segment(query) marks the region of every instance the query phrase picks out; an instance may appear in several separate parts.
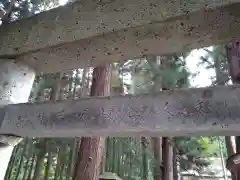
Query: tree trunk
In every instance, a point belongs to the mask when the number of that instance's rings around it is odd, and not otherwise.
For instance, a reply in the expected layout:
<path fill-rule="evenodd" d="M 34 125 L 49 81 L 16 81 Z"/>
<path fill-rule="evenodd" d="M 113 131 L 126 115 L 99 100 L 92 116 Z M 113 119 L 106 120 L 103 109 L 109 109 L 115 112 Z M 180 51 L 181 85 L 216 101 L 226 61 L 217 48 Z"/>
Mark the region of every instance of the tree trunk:
<path fill-rule="evenodd" d="M 113 137 L 112 138 L 112 158 L 111 156 L 112 160 L 111 163 L 112 161 L 112 166 L 111 169 L 112 167 L 112 172 L 116 172 L 116 164 L 115 160 L 116 154 L 116 144 L 115 139 L 117 138 Z"/>
<path fill-rule="evenodd" d="M 29 140 L 28 145 L 29 143 L 28 148 L 26 154 L 26 155 L 27 160 L 24 167 L 24 171 L 22 180 L 26 180 L 27 178 L 28 173 L 30 169 L 29 168 L 30 163 L 29 165 L 30 161 L 31 163 L 31 158 L 33 155 L 33 149 L 32 151 L 33 147 L 33 140 L 32 138 L 30 139 Z"/>
<path fill-rule="evenodd" d="M 176 147 L 173 147 L 173 179 L 175 180 L 179 180 L 180 179 L 179 174 L 179 164 L 178 155 L 178 151 Z"/>
<path fill-rule="evenodd" d="M 162 138 L 158 137 L 152 137 L 151 139 L 152 141 L 154 157 L 154 161 L 153 168 L 154 168 L 153 170 L 154 180 L 162 180 L 162 173 L 163 175 L 162 168 Z"/>
<path fill-rule="evenodd" d="M 102 157 L 102 149 L 105 145 L 105 138 L 101 137 L 83 137 L 81 141 L 80 150 L 79 148 L 78 158 L 75 169 L 73 180 L 98 180 L 98 178 L 100 171 L 100 165 Z M 106 96 L 110 95 L 110 90 L 111 68 L 110 64 L 105 66 L 101 66 L 94 68 L 93 75 L 91 90 L 90 95 L 93 96 Z"/>
<path fill-rule="evenodd" d="M 45 171 L 44 180 L 49 180 L 50 173 L 50 169 L 52 165 L 52 153 L 49 149 L 47 160 L 47 163 Z"/>
<path fill-rule="evenodd" d="M 60 171 L 59 180 L 63 180 L 64 171 L 65 169 L 65 165 L 64 161 L 61 161 L 60 166 Z"/>
<path fill-rule="evenodd" d="M 15 180 L 18 180 L 19 178 L 19 177 L 22 167 L 25 155 L 28 143 L 28 139 L 26 139 L 24 143 L 23 149 L 22 152 L 22 156 L 21 156 L 19 164 L 15 178 Z"/>
<path fill-rule="evenodd" d="M 90 68 L 85 68 L 83 69 L 82 80 L 81 95 L 82 96 L 86 96 L 87 92 L 88 89 L 86 79 L 87 81 L 87 73 L 89 69 Z"/>
<path fill-rule="evenodd" d="M 40 180 L 42 170 L 44 162 L 44 160 L 46 152 L 46 139 L 43 138 L 42 140 L 41 138 L 39 143 L 40 143 L 39 147 L 40 145 L 40 150 L 37 156 L 36 164 L 35 166 L 33 180 Z"/>
<path fill-rule="evenodd" d="M 76 166 L 74 175 L 73 180 L 97 180 L 100 172 L 100 166 L 102 154 L 102 147 L 105 139 L 100 137 L 83 137 L 81 141 L 80 150 L 78 156 L 78 161 Z"/>
<path fill-rule="evenodd" d="M 106 147 L 102 147 L 103 149 L 102 148 L 103 153 L 102 151 L 102 157 L 100 167 L 100 174 L 103 174 L 105 172 L 106 160 Z M 105 140 L 106 142 L 106 137 Z"/>
<path fill-rule="evenodd" d="M 57 161 L 55 169 L 54 180 L 57 180 L 58 179 L 61 166 L 60 157 L 60 148 L 57 154 Z"/>
<path fill-rule="evenodd" d="M 76 138 L 76 143 L 75 156 L 75 160 L 74 164 L 73 173 L 74 173 L 78 160 L 78 156 L 80 148 L 81 142 L 81 138 Z M 72 178 L 73 176 L 75 174 L 72 174 Z"/>
<path fill-rule="evenodd" d="M 147 139 L 144 137 L 141 138 L 142 150 L 142 169 L 143 167 L 142 178 L 144 180 L 148 180 L 148 166 L 147 151 Z"/>
<path fill-rule="evenodd" d="M 28 171 L 29 169 L 29 162 L 30 160 L 29 157 L 25 165 L 24 170 L 23 176 L 22 180 L 26 180 Z"/>
<path fill-rule="evenodd" d="M 11 174 L 15 163 L 16 157 L 16 153 L 18 152 L 19 148 L 19 146 L 15 146 L 14 150 L 11 157 L 10 161 L 8 165 L 8 168 L 6 172 L 4 180 L 5 179 L 6 180 L 10 180 L 11 178 Z"/>
<path fill-rule="evenodd" d="M 35 158 L 35 154 L 33 153 L 31 162 L 30 167 L 29 173 L 27 179 L 28 180 L 32 180 L 32 175 L 34 164 Z"/>
<path fill-rule="evenodd" d="M 163 137 L 163 155 L 162 153 L 163 161 L 163 180 L 173 180 L 173 152 L 172 145 L 170 143 L 170 139 L 166 137 Z"/>
<path fill-rule="evenodd" d="M 228 62 L 229 68 L 229 72 L 233 84 L 240 84 L 240 49 L 239 42 L 235 42 L 228 45 L 226 47 L 226 51 Z M 235 153 L 233 149 L 232 140 L 231 142 L 230 136 L 229 138 L 225 138 L 226 140 L 226 144 L 228 152 L 228 155 L 229 157 Z M 240 179 L 240 172 L 236 172 L 231 172 L 232 174 L 232 179 L 235 180 Z M 240 143 L 237 142 L 240 142 L 240 137 L 236 137 L 236 151 L 239 152 L 240 148 Z M 233 177 L 234 176 L 236 177 Z"/>
<path fill-rule="evenodd" d="M 218 143 L 220 151 L 221 163 L 224 176 L 224 180 L 227 180 L 228 179 L 228 175 L 227 174 L 225 162 L 223 153 L 222 148 L 221 140 L 219 136 L 218 139 Z"/>
<path fill-rule="evenodd" d="M 73 174 L 72 173 L 75 161 L 74 162 L 75 156 L 75 151 L 77 147 L 77 140 L 78 139 L 74 138 L 71 149 L 70 150 L 69 159 L 69 163 L 67 169 L 67 175 L 66 180 L 70 180 L 70 178 L 71 178 Z"/>
<path fill-rule="evenodd" d="M 227 136 L 226 135 L 225 140 L 226 145 L 227 153 L 229 157 L 236 153 L 233 143 L 231 139 L 231 136 Z"/>
<path fill-rule="evenodd" d="M 132 170 L 131 172 L 132 167 L 132 163 L 133 159 L 131 146 L 128 146 L 129 160 L 129 176 L 132 177 Z M 131 144 L 133 140 L 133 138 L 129 137 L 129 144 Z"/>
<path fill-rule="evenodd" d="M 239 153 L 240 153 L 240 136 L 236 136 L 235 138 L 236 146 L 236 152 Z M 239 180 L 240 178 L 240 164 L 235 165 L 237 166 L 236 170 L 237 169 L 235 173 L 236 175 L 236 180 Z"/>

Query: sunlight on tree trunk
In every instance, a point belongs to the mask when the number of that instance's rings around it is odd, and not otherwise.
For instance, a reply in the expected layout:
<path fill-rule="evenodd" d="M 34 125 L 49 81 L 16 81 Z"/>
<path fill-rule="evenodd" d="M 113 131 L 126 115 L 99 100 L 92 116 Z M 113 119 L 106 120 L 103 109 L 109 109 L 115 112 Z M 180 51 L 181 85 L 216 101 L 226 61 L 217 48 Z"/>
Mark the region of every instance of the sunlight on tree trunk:
<path fill-rule="evenodd" d="M 20 179 L 19 176 L 23 165 L 25 154 L 26 156 L 26 151 L 28 144 L 28 139 L 26 139 L 24 143 L 24 146 L 22 151 L 22 155 L 20 159 L 19 166 L 17 170 L 17 171 L 15 179 L 16 180 Z"/>
<path fill-rule="evenodd" d="M 60 165 L 61 167 L 60 158 L 60 153 L 61 149 L 58 149 L 57 154 L 57 162 L 56 163 L 54 176 L 54 180 L 57 180 L 60 173 L 60 167 L 61 169 Z"/>
<path fill-rule="evenodd" d="M 32 179 L 32 177 L 34 166 L 35 158 L 35 154 L 33 154 L 31 161 L 30 167 L 27 179 L 31 179 L 30 180 Z"/>
<path fill-rule="evenodd" d="M 44 138 L 40 140 L 39 143 L 40 148 L 41 146 L 39 153 L 38 153 L 35 167 L 34 172 L 33 180 L 40 180 L 42 170 L 44 162 L 44 158 L 46 153 L 46 141 Z"/>
<path fill-rule="evenodd" d="M 45 168 L 45 171 L 44 180 L 49 180 L 50 173 L 50 169 L 52 164 L 52 152 L 49 151 L 48 153 L 47 160 L 47 164 Z"/>

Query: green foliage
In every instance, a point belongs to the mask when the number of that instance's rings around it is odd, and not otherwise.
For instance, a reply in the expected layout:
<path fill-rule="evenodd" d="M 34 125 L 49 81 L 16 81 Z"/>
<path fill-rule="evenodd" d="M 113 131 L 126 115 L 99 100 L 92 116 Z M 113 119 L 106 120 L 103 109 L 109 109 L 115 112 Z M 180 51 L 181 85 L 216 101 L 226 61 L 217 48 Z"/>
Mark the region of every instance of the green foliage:
<path fill-rule="evenodd" d="M 57 6 L 59 3 L 59 1 L 57 0 L 0 0 L 0 7 L 7 12 L 8 16 L 3 18 L 3 23 L 9 23 L 9 22 L 25 18 L 31 16 L 44 10 L 50 9 Z M 15 2 L 13 4 L 13 6 L 11 6 L 11 2 Z"/>

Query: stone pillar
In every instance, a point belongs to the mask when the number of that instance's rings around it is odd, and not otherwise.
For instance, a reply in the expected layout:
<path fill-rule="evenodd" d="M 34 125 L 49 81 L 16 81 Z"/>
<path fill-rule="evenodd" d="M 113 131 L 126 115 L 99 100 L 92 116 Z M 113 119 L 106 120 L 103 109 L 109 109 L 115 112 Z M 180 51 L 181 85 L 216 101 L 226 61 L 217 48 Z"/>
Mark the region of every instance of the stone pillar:
<path fill-rule="evenodd" d="M 4 106 L 10 104 L 24 103 L 27 102 L 29 97 L 34 80 L 35 76 L 35 74 L 34 70 L 18 62 L 17 64 L 15 60 L 5 59 L 0 59 L 0 106 Z M 13 135 L 0 135 L 0 158 L 1 156 L 0 165 L 0 180 L 4 180 L 4 178 L 8 165 L 14 146 L 18 144 L 21 140 L 22 139 Z"/>

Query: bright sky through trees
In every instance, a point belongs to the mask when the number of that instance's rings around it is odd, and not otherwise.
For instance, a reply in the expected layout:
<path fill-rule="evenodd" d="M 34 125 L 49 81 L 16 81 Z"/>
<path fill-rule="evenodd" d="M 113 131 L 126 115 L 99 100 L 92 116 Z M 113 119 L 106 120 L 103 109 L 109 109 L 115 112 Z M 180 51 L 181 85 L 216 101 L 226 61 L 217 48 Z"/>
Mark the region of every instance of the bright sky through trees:
<path fill-rule="evenodd" d="M 205 55 L 206 53 L 204 50 L 200 49 L 198 50 L 193 50 L 190 55 L 186 58 L 187 67 L 188 67 L 191 73 L 198 73 L 197 76 L 190 79 L 191 85 L 194 87 L 203 87 L 210 86 L 212 82 L 210 78 L 215 75 L 214 69 L 210 70 L 211 69 L 206 69 L 203 67 L 197 65 L 200 61 L 200 57 Z"/>

